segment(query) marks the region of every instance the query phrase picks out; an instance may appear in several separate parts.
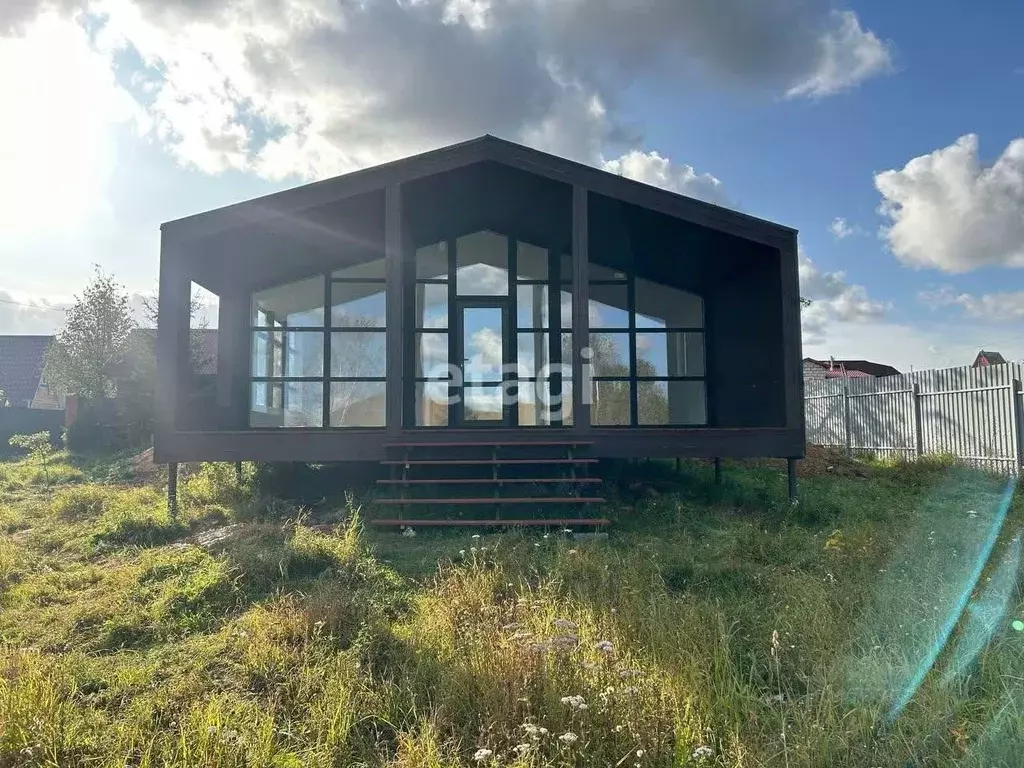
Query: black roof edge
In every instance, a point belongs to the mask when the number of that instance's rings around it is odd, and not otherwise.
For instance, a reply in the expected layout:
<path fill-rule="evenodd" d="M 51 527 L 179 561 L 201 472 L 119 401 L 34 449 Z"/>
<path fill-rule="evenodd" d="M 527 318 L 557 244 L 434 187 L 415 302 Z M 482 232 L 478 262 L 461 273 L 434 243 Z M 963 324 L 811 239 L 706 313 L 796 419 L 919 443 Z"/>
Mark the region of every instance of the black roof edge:
<path fill-rule="evenodd" d="M 796 229 L 557 156 L 485 133 L 476 138 L 262 196 L 165 222 L 159 226 L 163 234 L 184 238 L 201 237 L 272 217 L 286 215 L 349 197 L 382 189 L 390 184 L 410 181 L 481 162 L 497 162 L 568 184 L 579 184 L 596 193 L 657 210 L 685 220 L 772 245 L 791 241 L 797 233 Z"/>

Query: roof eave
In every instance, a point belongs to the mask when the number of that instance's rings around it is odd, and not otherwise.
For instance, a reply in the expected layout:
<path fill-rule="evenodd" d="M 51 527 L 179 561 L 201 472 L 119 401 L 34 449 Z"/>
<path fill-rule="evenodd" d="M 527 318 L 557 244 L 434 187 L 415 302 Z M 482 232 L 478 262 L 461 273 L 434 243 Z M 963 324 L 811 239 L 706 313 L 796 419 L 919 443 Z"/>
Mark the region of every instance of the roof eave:
<path fill-rule="evenodd" d="M 568 184 L 579 184 L 599 194 L 653 209 L 681 219 L 777 247 L 794 244 L 797 230 L 711 203 L 670 191 L 489 135 L 475 139 L 242 202 L 163 223 L 160 228 L 164 236 L 181 239 L 207 236 L 222 231 L 382 189 L 389 184 L 407 182 L 481 162 L 497 162 Z"/>

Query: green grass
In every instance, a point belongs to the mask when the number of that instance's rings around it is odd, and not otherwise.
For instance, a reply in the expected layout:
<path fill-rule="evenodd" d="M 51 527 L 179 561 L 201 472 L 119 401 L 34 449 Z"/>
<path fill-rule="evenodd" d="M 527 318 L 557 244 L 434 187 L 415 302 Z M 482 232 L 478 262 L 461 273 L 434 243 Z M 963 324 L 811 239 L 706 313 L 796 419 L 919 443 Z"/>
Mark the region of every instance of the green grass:
<path fill-rule="evenodd" d="M 726 464 L 726 484 L 715 487 L 708 466 L 655 464 L 631 469 L 609 511 L 616 523 L 608 540 L 577 541 L 563 534 L 422 531 L 412 538 L 363 527 L 357 499 L 340 498 L 317 507 L 316 517 L 282 501 L 255 497 L 249 469 L 238 488 L 231 466 L 205 466 L 182 481 L 180 516 L 168 515 L 163 489 L 133 483 L 128 457 L 79 459 L 59 454 L 50 466 L 51 486 L 30 462 L 0 463 L 0 766 L 531 766 L 1018 766 L 1024 749 L 1024 636 L 1009 625 L 1024 616 L 1017 571 L 1024 502 L 1018 494 L 999 527 L 1004 481 L 959 468 L 947 461 L 861 464 L 863 477 L 830 475 L 802 480 L 800 504 L 789 505 L 779 468 L 766 463 Z M 959 601 L 995 532 L 996 542 L 960 621 Z"/>

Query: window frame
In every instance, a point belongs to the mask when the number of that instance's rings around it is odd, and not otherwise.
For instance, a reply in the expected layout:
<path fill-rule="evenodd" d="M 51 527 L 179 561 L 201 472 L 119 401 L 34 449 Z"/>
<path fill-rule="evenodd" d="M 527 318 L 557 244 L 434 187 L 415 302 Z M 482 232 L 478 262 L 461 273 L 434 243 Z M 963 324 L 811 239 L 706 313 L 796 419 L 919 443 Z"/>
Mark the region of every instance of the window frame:
<path fill-rule="evenodd" d="M 260 325 L 254 321 L 259 317 L 252 304 L 254 295 L 280 286 L 266 286 L 249 292 L 249 332 L 248 380 L 250 389 L 249 402 L 249 429 L 260 429 L 264 427 L 252 427 L 252 386 L 259 384 L 265 384 L 267 403 L 273 385 L 293 383 L 318 383 L 322 384 L 321 409 L 321 427 L 287 427 L 283 425 L 271 429 L 294 429 L 347 431 L 357 429 L 381 431 L 387 428 L 387 411 L 385 406 L 383 425 L 359 427 L 332 425 L 331 420 L 331 391 L 333 383 L 384 383 L 386 394 L 387 382 L 386 370 L 383 376 L 332 376 L 332 339 L 335 334 L 361 333 L 378 334 L 384 339 L 385 356 L 387 352 L 387 331 L 386 324 L 388 303 L 392 300 L 388 295 L 386 277 L 335 277 L 334 272 L 344 267 L 335 267 L 280 284 L 285 285 L 303 280 L 321 279 L 323 289 L 323 324 L 318 326 L 307 325 L 290 327 L 270 315 L 264 314 L 270 321 L 269 325 Z M 267 333 L 280 332 L 282 336 L 280 347 L 282 355 L 286 346 L 283 336 L 289 332 L 321 333 L 323 369 L 320 376 L 254 376 L 255 335 L 260 332 Z M 369 327 L 334 326 L 332 309 L 333 288 L 335 284 L 360 284 L 380 286 L 385 302 L 385 325 Z M 268 353 L 276 346 L 269 336 L 268 341 Z M 362 263 L 385 259 L 381 256 Z M 273 370 L 269 363 L 266 370 Z"/>
<path fill-rule="evenodd" d="M 592 278 L 588 280 L 588 329 L 590 334 L 628 334 L 628 376 L 608 376 L 594 375 L 590 377 L 591 383 L 603 381 L 629 383 L 630 412 L 628 424 L 614 425 L 593 425 L 603 429 L 636 429 L 703 428 L 710 426 L 710 405 L 707 362 L 707 322 L 706 301 L 704 297 L 684 289 L 671 286 L 666 287 L 697 296 L 701 301 L 701 326 L 665 324 L 662 328 L 638 327 L 637 314 L 649 315 L 638 311 L 636 300 L 636 282 L 638 275 L 632 270 L 615 269 L 596 264 L 601 270 L 619 274 L 623 276 Z M 640 424 L 639 401 L 639 383 L 653 382 L 666 384 L 678 381 L 699 381 L 704 383 L 704 423 L 683 425 L 663 424 Z M 640 376 L 638 372 L 637 334 L 666 335 L 677 332 L 701 334 L 703 354 L 703 375 Z M 596 286 L 625 286 L 627 297 L 626 313 L 628 318 L 628 326 L 589 326 L 589 307 L 592 300 L 590 288 Z"/>

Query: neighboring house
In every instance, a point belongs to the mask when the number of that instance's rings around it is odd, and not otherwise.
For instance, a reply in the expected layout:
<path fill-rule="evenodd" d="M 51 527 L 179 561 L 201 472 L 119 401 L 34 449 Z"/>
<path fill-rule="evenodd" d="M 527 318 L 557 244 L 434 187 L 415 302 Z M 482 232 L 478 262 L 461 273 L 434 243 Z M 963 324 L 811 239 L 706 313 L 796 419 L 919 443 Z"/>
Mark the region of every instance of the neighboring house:
<path fill-rule="evenodd" d="M 475 140 L 163 224 L 160 272 L 156 461 L 383 461 L 397 448 L 486 446 L 487 457 L 503 446 L 584 446 L 591 457 L 800 457 L 804 454 L 803 405 L 800 399 L 800 310 L 795 230 L 489 136 Z M 202 399 L 189 389 L 188 311 L 192 282 L 220 297 L 216 382 Z"/>
<path fill-rule="evenodd" d="M 900 371 L 891 366 L 864 360 L 816 360 L 806 357 L 803 361 L 803 373 L 805 382 L 839 378 L 881 377 L 895 375 L 900 375 Z"/>
<path fill-rule="evenodd" d="M 980 350 L 971 366 L 973 368 L 1004 364 L 1007 362 L 1003 356 L 999 352 Z"/>
<path fill-rule="evenodd" d="M 52 392 L 42 378 L 46 351 L 54 337 L 46 335 L 1 335 L 0 340 L 0 388 L 5 394 L 9 407 L 59 410 L 65 408 L 65 397 Z M 194 332 L 199 334 L 194 357 L 199 365 L 197 373 L 207 375 L 216 373 L 217 343 L 217 333 L 215 329 Z M 155 329 L 138 329 L 132 333 L 136 339 L 147 341 L 146 347 L 153 349 L 149 337 L 155 336 Z"/>
<path fill-rule="evenodd" d="M 38 335 L 0 335 L 0 389 L 4 393 L 9 407 L 16 408 L 52 409 L 59 410 L 63 408 L 63 398 L 51 392 L 42 379 L 42 375 L 46 351 L 53 337 Z"/>

